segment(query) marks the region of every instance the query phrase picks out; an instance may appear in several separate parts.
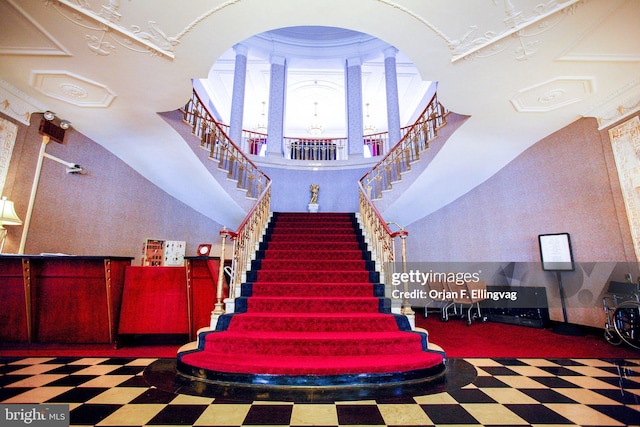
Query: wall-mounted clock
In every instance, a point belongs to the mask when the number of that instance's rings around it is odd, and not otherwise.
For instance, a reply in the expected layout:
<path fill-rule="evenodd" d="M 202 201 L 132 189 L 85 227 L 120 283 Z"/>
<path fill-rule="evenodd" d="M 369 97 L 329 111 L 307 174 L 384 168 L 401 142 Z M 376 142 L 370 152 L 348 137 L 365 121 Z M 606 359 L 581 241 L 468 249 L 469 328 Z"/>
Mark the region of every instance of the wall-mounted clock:
<path fill-rule="evenodd" d="M 211 244 L 200 244 L 197 250 L 197 255 L 200 256 L 209 256 L 212 246 Z"/>

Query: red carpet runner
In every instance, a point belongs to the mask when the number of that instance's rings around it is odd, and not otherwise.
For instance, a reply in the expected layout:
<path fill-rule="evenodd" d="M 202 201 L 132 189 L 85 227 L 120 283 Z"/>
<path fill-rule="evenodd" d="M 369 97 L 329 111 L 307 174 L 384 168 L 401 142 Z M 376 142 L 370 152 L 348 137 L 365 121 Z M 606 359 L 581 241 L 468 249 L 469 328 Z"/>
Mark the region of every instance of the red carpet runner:
<path fill-rule="evenodd" d="M 178 354 L 178 371 L 188 375 L 212 380 L 256 383 L 267 381 L 272 384 L 341 385 L 383 381 L 414 381 L 438 375 L 444 371 L 444 355 L 427 349 L 427 335 L 412 331 L 406 317 L 391 314 L 390 301 L 384 297 L 384 288 L 375 272 L 353 214 L 347 213 L 281 213 L 275 214 L 242 289 L 242 296 L 236 299 L 236 313 L 223 315 L 218 322 L 216 331 L 202 333 L 197 350 Z"/>

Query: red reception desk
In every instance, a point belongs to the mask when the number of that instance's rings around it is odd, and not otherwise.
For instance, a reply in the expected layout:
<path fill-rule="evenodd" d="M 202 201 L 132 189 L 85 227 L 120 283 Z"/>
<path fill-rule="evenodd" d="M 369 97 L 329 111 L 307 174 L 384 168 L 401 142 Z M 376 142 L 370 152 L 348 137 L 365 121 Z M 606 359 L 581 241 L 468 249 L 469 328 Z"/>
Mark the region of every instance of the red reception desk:
<path fill-rule="evenodd" d="M 132 257 L 3 255 L 0 258 L 0 297 L 3 307 L 0 311 L 0 342 L 110 343 L 117 344 L 117 326 L 123 290 L 125 268 L 130 265 Z"/>
<path fill-rule="evenodd" d="M 216 289 L 220 262 L 218 258 L 206 257 L 186 257 L 184 267 L 144 267 L 130 266 L 126 268 L 125 279 L 118 333 L 122 335 L 153 334 L 188 334 L 190 339 L 194 339 L 198 329 L 209 325 L 216 298 Z M 228 294 L 226 286 L 224 296 Z"/>
<path fill-rule="evenodd" d="M 194 340 L 198 329 L 208 326 L 216 298 L 216 287 L 220 263 L 218 258 L 202 257 L 186 258 L 183 267 L 131 267 L 132 257 L 0 255 L 0 343 L 110 343 L 117 347 L 119 335 L 134 334 L 187 334 Z M 228 287 L 225 283 L 224 297 L 228 296 Z"/>

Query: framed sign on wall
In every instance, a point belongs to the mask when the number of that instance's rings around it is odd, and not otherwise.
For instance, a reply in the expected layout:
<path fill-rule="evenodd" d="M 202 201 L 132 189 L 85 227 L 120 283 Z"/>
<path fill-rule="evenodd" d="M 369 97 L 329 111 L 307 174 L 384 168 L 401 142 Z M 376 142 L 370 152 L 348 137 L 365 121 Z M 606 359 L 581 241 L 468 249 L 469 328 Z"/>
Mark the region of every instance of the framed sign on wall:
<path fill-rule="evenodd" d="M 575 269 L 572 252 L 570 237 L 569 233 L 557 233 L 553 234 L 542 234 L 538 236 L 543 271 L 572 271 Z"/>

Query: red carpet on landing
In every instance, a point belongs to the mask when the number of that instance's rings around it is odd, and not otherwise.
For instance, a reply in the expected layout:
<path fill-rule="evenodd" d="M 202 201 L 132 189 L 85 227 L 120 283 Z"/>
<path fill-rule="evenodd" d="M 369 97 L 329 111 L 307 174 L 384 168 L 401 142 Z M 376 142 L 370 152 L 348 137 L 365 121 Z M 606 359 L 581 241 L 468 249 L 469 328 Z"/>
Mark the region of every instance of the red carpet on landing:
<path fill-rule="evenodd" d="M 412 331 L 405 317 L 391 314 L 390 301 L 384 297 L 384 286 L 379 283 L 378 273 L 374 272 L 353 214 L 347 213 L 275 213 L 252 270 L 247 275 L 247 283 L 242 284 L 242 296 L 236 299 L 236 313 L 222 316 L 215 331 L 202 333 L 198 350 L 178 354 L 179 370 L 191 373 L 206 370 L 208 379 L 219 374 L 235 374 L 294 376 L 326 376 L 418 372 L 443 367 L 444 355 L 440 352 L 427 350 L 427 334 Z"/>

